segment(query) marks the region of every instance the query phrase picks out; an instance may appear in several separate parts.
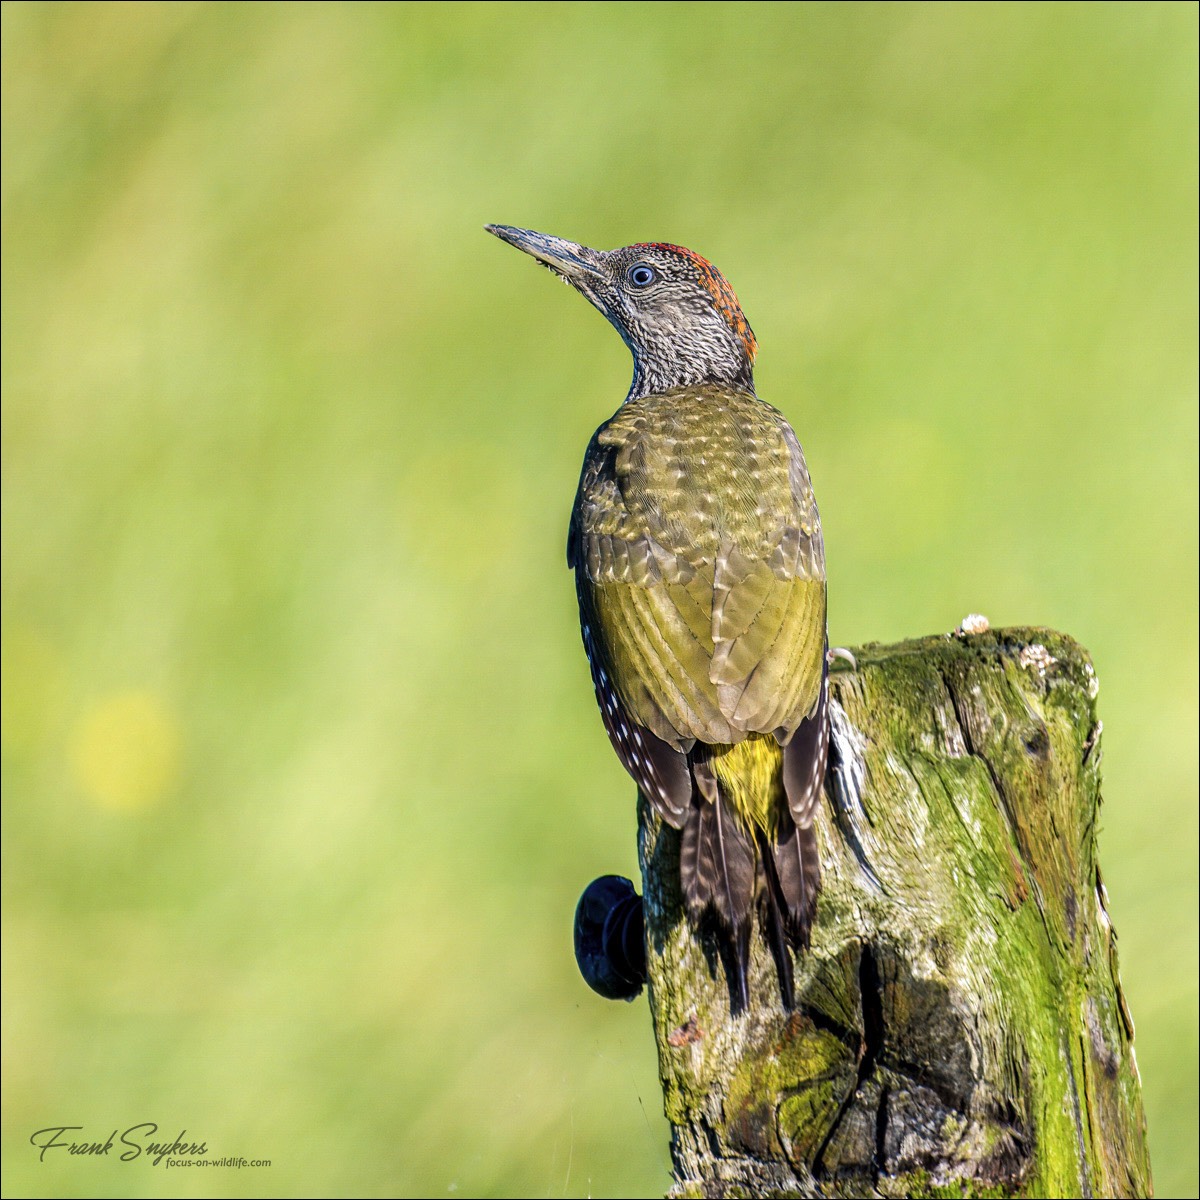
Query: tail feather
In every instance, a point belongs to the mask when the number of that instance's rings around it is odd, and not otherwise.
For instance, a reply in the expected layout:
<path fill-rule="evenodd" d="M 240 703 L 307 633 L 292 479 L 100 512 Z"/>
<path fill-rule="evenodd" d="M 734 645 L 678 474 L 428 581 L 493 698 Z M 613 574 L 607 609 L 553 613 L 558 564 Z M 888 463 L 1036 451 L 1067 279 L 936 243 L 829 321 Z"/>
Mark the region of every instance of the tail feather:
<path fill-rule="evenodd" d="M 699 917 L 710 905 L 728 927 L 735 928 L 749 918 L 753 898 L 756 870 L 756 858 L 753 846 L 736 819 L 729 812 L 719 794 L 715 802 L 700 804 L 694 807 L 684 828 L 681 849 L 681 877 L 685 898 L 693 917 Z"/>
<path fill-rule="evenodd" d="M 788 821 L 770 852 L 773 859 L 771 874 L 783 925 L 790 945 L 797 950 L 807 949 L 815 916 L 820 882 L 819 853 L 814 829 L 810 826 L 800 826 Z"/>
<path fill-rule="evenodd" d="M 788 795 L 789 809 L 779 813 L 775 839 L 761 831 L 752 832 L 738 817 L 708 761 L 695 757 L 691 763 L 695 789 L 692 806 L 682 829 L 680 873 L 683 894 L 691 920 L 698 925 L 710 915 L 726 971 L 734 1015 L 749 1007 L 749 949 L 753 910 L 756 902 L 778 974 L 781 995 L 786 1009 L 795 1008 L 793 952 L 808 950 L 820 886 L 820 863 L 815 832 L 811 824 L 814 791 L 819 794 L 828 738 L 820 733 L 827 715 L 824 704 L 785 750 L 784 782 L 800 786 Z"/>
<path fill-rule="evenodd" d="M 722 935 L 722 950 L 729 961 L 732 1004 L 735 1013 L 748 1007 L 749 935 L 757 872 L 757 857 L 754 846 L 718 794 L 713 802 L 702 802 L 694 806 L 683 829 L 681 845 L 681 881 L 684 897 L 693 921 L 699 922 L 709 910 L 713 912 Z"/>
<path fill-rule="evenodd" d="M 789 809 L 796 823 L 806 827 L 811 824 L 822 790 L 826 774 L 829 748 L 829 701 L 827 675 L 823 676 L 816 709 L 812 715 L 802 720 L 784 750 L 783 778 Z"/>
<path fill-rule="evenodd" d="M 763 836 L 759 840 L 761 859 L 766 877 L 766 885 L 760 898 L 760 910 L 769 947 L 776 965 L 782 999 L 786 1010 L 790 1011 L 795 1008 L 794 974 L 789 941 L 781 908 L 781 890 L 773 855 Z"/>

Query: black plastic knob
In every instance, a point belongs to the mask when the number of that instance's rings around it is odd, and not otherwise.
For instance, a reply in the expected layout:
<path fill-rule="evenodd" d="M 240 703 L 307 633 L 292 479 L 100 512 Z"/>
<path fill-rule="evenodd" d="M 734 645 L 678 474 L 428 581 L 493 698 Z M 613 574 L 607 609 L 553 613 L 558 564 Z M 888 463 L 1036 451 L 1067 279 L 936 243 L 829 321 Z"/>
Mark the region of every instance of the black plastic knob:
<path fill-rule="evenodd" d="M 575 915 L 574 936 L 576 959 L 583 978 L 594 991 L 608 999 L 632 1001 L 639 995 L 646 981 L 643 901 L 627 878 L 608 874 L 595 880 L 582 893 Z"/>

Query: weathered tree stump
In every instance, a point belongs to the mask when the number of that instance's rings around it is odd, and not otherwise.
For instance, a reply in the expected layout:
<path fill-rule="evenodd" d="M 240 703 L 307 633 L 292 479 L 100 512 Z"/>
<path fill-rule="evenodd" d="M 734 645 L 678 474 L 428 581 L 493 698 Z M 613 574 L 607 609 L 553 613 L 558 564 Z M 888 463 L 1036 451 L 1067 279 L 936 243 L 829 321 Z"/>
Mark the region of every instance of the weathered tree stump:
<path fill-rule="evenodd" d="M 860 810 L 825 802 L 818 823 L 824 877 L 813 946 L 796 964 L 797 1011 L 782 1011 L 776 973 L 759 930 L 755 931 L 751 1009 L 735 1020 L 714 945 L 692 934 L 679 896 L 678 837 L 641 804 L 640 833 L 650 994 L 676 1177 L 675 1196 L 1145 1196 L 1152 1192 L 1132 1025 L 1118 979 L 1115 941 L 1096 859 L 1100 748 L 1096 677 L 1086 652 L 1065 635 L 1041 629 L 1010 629 L 857 649 L 857 669 L 835 672 L 831 686 L 865 758 L 866 784 Z"/>

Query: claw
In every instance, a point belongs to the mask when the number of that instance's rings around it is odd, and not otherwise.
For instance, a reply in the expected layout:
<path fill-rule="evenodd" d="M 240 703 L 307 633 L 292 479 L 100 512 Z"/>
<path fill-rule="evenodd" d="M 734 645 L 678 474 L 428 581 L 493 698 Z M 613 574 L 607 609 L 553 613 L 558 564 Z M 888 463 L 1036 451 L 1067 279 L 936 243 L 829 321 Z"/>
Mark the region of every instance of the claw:
<path fill-rule="evenodd" d="M 849 664 L 851 670 L 857 670 L 857 662 L 855 657 L 850 650 L 842 647 L 835 647 L 827 651 L 827 663 L 831 666 L 837 660 L 843 660 Z"/>

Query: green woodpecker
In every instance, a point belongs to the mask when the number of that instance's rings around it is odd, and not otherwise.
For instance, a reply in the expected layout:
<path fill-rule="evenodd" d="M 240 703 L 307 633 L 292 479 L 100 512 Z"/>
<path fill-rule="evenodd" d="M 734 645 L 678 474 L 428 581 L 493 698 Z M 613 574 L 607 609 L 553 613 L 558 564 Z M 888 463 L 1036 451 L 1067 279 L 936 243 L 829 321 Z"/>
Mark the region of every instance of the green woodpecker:
<path fill-rule="evenodd" d="M 800 443 L 782 413 L 756 397 L 752 371 L 758 344 L 729 283 L 710 263 L 690 250 L 664 243 L 645 243 L 605 252 L 529 230 L 493 225 L 487 230 L 531 256 L 577 289 L 610 320 L 632 351 L 635 371 L 628 395 L 616 414 L 599 428 L 587 448 L 568 533 L 568 562 L 575 574 L 583 640 L 605 728 L 621 761 L 659 817 L 680 832 L 681 888 L 693 924 L 712 920 L 725 961 L 734 1013 L 747 1008 L 749 948 L 753 912 L 758 910 L 776 962 L 785 1006 L 793 1006 L 791 950 L 807 948 L 821 882 L 813 822 L 829 754 L 825 562 L 818 512 Z"/>

